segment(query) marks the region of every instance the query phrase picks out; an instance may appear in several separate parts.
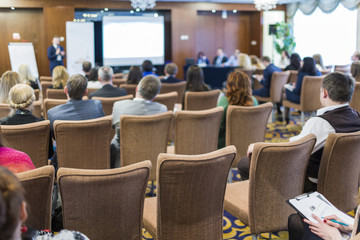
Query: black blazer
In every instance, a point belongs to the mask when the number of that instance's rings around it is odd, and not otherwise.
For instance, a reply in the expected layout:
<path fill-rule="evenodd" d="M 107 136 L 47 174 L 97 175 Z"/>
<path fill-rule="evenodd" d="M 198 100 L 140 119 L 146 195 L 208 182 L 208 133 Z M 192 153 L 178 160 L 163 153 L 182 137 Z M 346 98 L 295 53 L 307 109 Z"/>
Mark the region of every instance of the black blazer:
<path fill-rule="evenodd" d="M 184 81 L 171 76 L 170 76 L 168 77 L 165 79 L 165 78 L 161 80 L 161 83 L 176 83 Z"/>
<path fill-rule="evenodd" d="M 122 88 L 114 87 L 114 86 L 110 84 L 106 84 L 101 88 L 94 92 L 90 94 L 90 98 L 95 97 L 118 97 L 127 95 L 127 91 L 126 90 Z"/>

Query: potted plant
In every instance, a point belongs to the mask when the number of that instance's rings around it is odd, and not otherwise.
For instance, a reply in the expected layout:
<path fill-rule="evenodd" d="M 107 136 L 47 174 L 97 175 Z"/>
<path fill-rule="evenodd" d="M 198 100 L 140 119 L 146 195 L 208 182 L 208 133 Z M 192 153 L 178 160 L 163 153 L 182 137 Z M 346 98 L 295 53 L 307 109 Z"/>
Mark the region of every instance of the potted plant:
<path fill-rule="evenodd" d="M 292 53 L 296 45 L 292 32 L 292 26 L 288 23 L 283 22 L 279 22 L 275 24 L 276 26 L 276 33 L 274 36 L 274 45 L 276 50 L 280 55 L 284 50 L 286 51 L 290 54 Z"/>

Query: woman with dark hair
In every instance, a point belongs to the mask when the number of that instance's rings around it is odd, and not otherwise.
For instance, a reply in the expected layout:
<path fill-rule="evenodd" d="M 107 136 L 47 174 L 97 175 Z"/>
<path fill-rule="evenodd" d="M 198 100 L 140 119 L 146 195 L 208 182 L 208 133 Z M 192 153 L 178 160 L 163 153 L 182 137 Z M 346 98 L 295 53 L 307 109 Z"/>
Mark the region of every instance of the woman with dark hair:
<path fill-rule="evenodd" d="M 301 65 L 301 59 L 299 55 L 300 54 L 294 53 L 292 55 L 291 53 L 290 60 L 290 64 L 283 70 L 285 71 L 290 70 L 294 70 L 298 71 L 300 69 Z"/>
<path fill-rule="evenodd" d="M 153 72 L 153 69 L 154 67 L 151 61 L 149 60 L 145 60 L 142 64 L 143 77 L 144 77 L 151 74 L 154 75 L 159 76 Z"/>
<path fill-rule="evenodd" d="M 210 64 L 209 60 L 204 53 L 205 52 L 200 51 L 197 56 L 197 64 L 199 65 L 206 66 Z"/>
<path fill-rule="evenodd" d="M 257 106 L 258 104 L 257 100 L 252 96 L 251 81 L 247 74 L 242 71 L 235 71 L 228 76 L 227 83 L 226 95 L 220 98 L 218 105 L 223 107 L 224 111 L 220 126 L 218 144 L 218 148 L 222 148 L 225 147 L 226 118 L 227 111 L 228 105 L 247 106 Z"/>
<path fill-rule="evenodd" d="M 281 53 L 281 59 L 278 65 L 280 68 L 284 68 L 288 65 L 290 64 L 290 53 L 289 55 L 288 51 L 284 50 Z"/>
<path fill-rule="evenodd" d="M 200 92 L 203 91 L 208 91 L 211 89 L 205 84 L 204 79 L 204 75 L 202 69 L 197 65 L 193 65 L 189 67 L 187 71 L 187 78 L 186 91 Z"/>
<path fill-rule="evenodd" d="M 98 89 L 102 88 L 102 84 L 101 83 L 98 79 L 98 71 L 100 67 L 95 67 L 91 69 L 89 75 L 87 88 L 94 89 Z"/>
<path fill-rule="evenodd" d="M 126 83 L 129 84 L 138 84 L 141 79 L 142 79 L 143 75 L 143 74 L 140 67 L 138 66 L 131 66 L 130 69 L 127 79 Z"/>

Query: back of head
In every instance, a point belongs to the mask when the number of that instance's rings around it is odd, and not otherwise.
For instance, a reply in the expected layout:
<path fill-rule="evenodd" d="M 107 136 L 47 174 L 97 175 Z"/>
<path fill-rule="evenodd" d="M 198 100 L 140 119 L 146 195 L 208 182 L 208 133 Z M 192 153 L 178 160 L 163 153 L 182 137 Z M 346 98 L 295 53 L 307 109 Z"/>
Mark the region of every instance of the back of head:
<path fill-rule="evenodd" d="M 260 61 L 257 56 L 253 55 L 250 55 L 251 63 L 253 65 L 257 65 Z"/>
<path fill-rule="evenodd" d="M 2 75 L 0 83 L 0 103 L 7 103 L 9 102 L 8 95 L 9 97 L 9 92 L 12 87 L 17 84 L 22 83 L 22 80 L 19 74 L 13 71 L 7 71 Z"/>
<path fill-rule="evenodd" d="M 315 62 L 315 64 L 318 64 L 322 67 L 324 67 L 322 57 L 320 54 L 315 54 L 314 53 L 313 58 Z"/>
<path fill-rule="evenodd" d="M 24 196 L 24 192 L 22 187 L 20 183 L 14 174 L 4 167 L 0 167 L 0 239 L 8 240 L 13 239 L 16 230 L 20 222 L 22 202 L 25 201 Z"/>
<path fill-rule="evenodd" d="M 112 80 L 113 74 L 113 69 L 110 67 L 105 66 L 101 67 L 98 71 L 98 76 L 102 82 L 108 82 Z"/>
<path fill-rule="evenodd" d="M 290 64 L 295 67 L 295 68 L 299 70 L 301 66 L 301 59 L 299 55 L 300 54 L 294 53 L 292 55 L 291 53 L 290 60 Z"/>
<path fill-rule="evenodd" d="M 19 66 L 18 72 L 24 82 L 35 81 L 35 78 L 32 74 L 30 69 L 27 64 L 23 64 Z"/>
<path fill-rule="evenodd" d="M 244 53 L 240 53 L 238 57 L 238 59 L 239 67 L 245 69 L 251 69 L 251 62 L 250 57 L 246 54 Z"/>
<path fill-rule="evenodd" d="M 147 72 L 152 72 L 153 68 L 153 65 L 151 61 L 149 60 L 145 60 L 142 64 L 142 71 Z"/>
<path fill-rule="evenodd" d="M 177 74 L 178 68 L 176 64 L 174 63 L 168 63 L 170 64 L 166 64 L 165 69 L 165 73 L 169 74 L 169 75 L 173 76 Z"/>
<path fill-rule="evenodd" d="M 262 62 L 265 62 L 269 64 L 271 63 L 271 61 L 270 57 L 267 56 L 263 56 L 261 59 Z"/>
<path fill-rule="evenodd" d="M 316 76 L 316 71 L 317 73 L 315 62 L 313 58 L 309 57 L 305 57 L 303 60 L 303 65 L 301 69 L 300 68 L 300 72 L 309 73 L 309 74 L 314 76 L 315 74 Z"/>
<path fill-rule="evenodd" d="M 227 87 L 226 96 L 228 99 L 229 105 L 250 106 L 254 105 L 253 104 L 251 82 L 247 74 L 242 71 L 235 71 L 229 74 L 227 81 Z"/>
<path fill-rule="evenodd" d="M 35 97 L 33 88 L 26 84 L 18 84 L 11 88 L 11 89 L 9 93 L 9 103 L 11 108 L 16 109 L 24 109 L 30 106 L 35 101 Z"/>
<path fill-rule="evenodd" d="M 131 66 L 130 69 L 127 79 L 127 83 L 130 84 L 138 84 L 141 79 L 143 74 L 141 68 L 138 66 Z"/>
<path fill-rule="evenodd" d="M 288 51 L 284 50 L 282 52 L 286 58 L 290 58 L 290 53 L 289 55 Z"/>
<path fill-rule="evenodd" d="M 79 74 L 75 74 L 70 77 L 67 83 L 67 88 L 68 94 L 71 99 L 79 100 L 83 99 L 82 98 L 85 94 L 87 87 L 87 79 L 83 76 Z"/>
<path fill-rule="evenodd" d="M 92 66 L 91 62 L 87 61 L 84 61 L 82 64 L 82 68 L 84 72 L 90 72 L 92 67 Z"/>
<path fill-rule="evenodd" d="M 91 69 L 89 75 L 89 79 L 87 80 L 92 81 L 98 81 L 98 73 L 99 67 L 95 67 Z"/>
<path fill-rule="evenodd" d="M 52 80 L 54 89 L 55 88 L 63 88 L 65 87 L 67 82 L 69 78 L 69 75 L 65 67 L 61 66 L 57 66 L 53 69 L 52 76 Z"/>
<path fill-rule="evenodd" d="M 346 74 L 339 72 L 332 72 L 334 73 L 327 74 L 324 78 L 322 82 L 322 88 L 327 90 L 329 97 L 333 102 L 340 103 L 346 103 L 350 102 L 352 95 L 354 91 L 355 82 L 353 78 Z"/>
<path fill-rule="evenodd" d="M 159 79 L 154 75 L 148 75 L 143 78 L 142 78 L 137 87 L 137 90 L 144 99 L 149 100 L 153 100 L 160 91 L 161 87 L 161 83 Z"/>
<path fill-rule="evenodd" d="M 354 77 L 356 81 L 360 81 L 360 61 L 354 61 L 351 65 L 351 75 Z"/>
<path fill-rule="evenodd" d="M 204 77 L 203 70 L 197 65 L 193 65 L 189 67 L 187 71 L 187 80 L 186 89 L 192 91 L 203 91 L 204 85 Z"/>

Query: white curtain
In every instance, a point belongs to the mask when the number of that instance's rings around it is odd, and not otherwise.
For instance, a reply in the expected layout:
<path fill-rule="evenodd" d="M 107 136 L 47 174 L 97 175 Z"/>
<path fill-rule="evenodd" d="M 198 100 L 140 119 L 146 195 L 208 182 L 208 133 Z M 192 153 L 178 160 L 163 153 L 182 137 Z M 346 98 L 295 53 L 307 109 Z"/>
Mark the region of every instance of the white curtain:
<path fill-rule="evenodd" d="M 288 18 L 292 18 L 295 14 L 298 9 L 300 9 L 305 15 L 309 15 L 313 13 L 318 6 L 323 12 L 328 13 L 329 13 L 335 10 L 339 3 L 343 4 L 346 9 L 352 10 L 357 9 L 360 3 L 360 0 L 305 0 L 304 2 L 292 3 L 287 5 L 287 16 Z"/>

